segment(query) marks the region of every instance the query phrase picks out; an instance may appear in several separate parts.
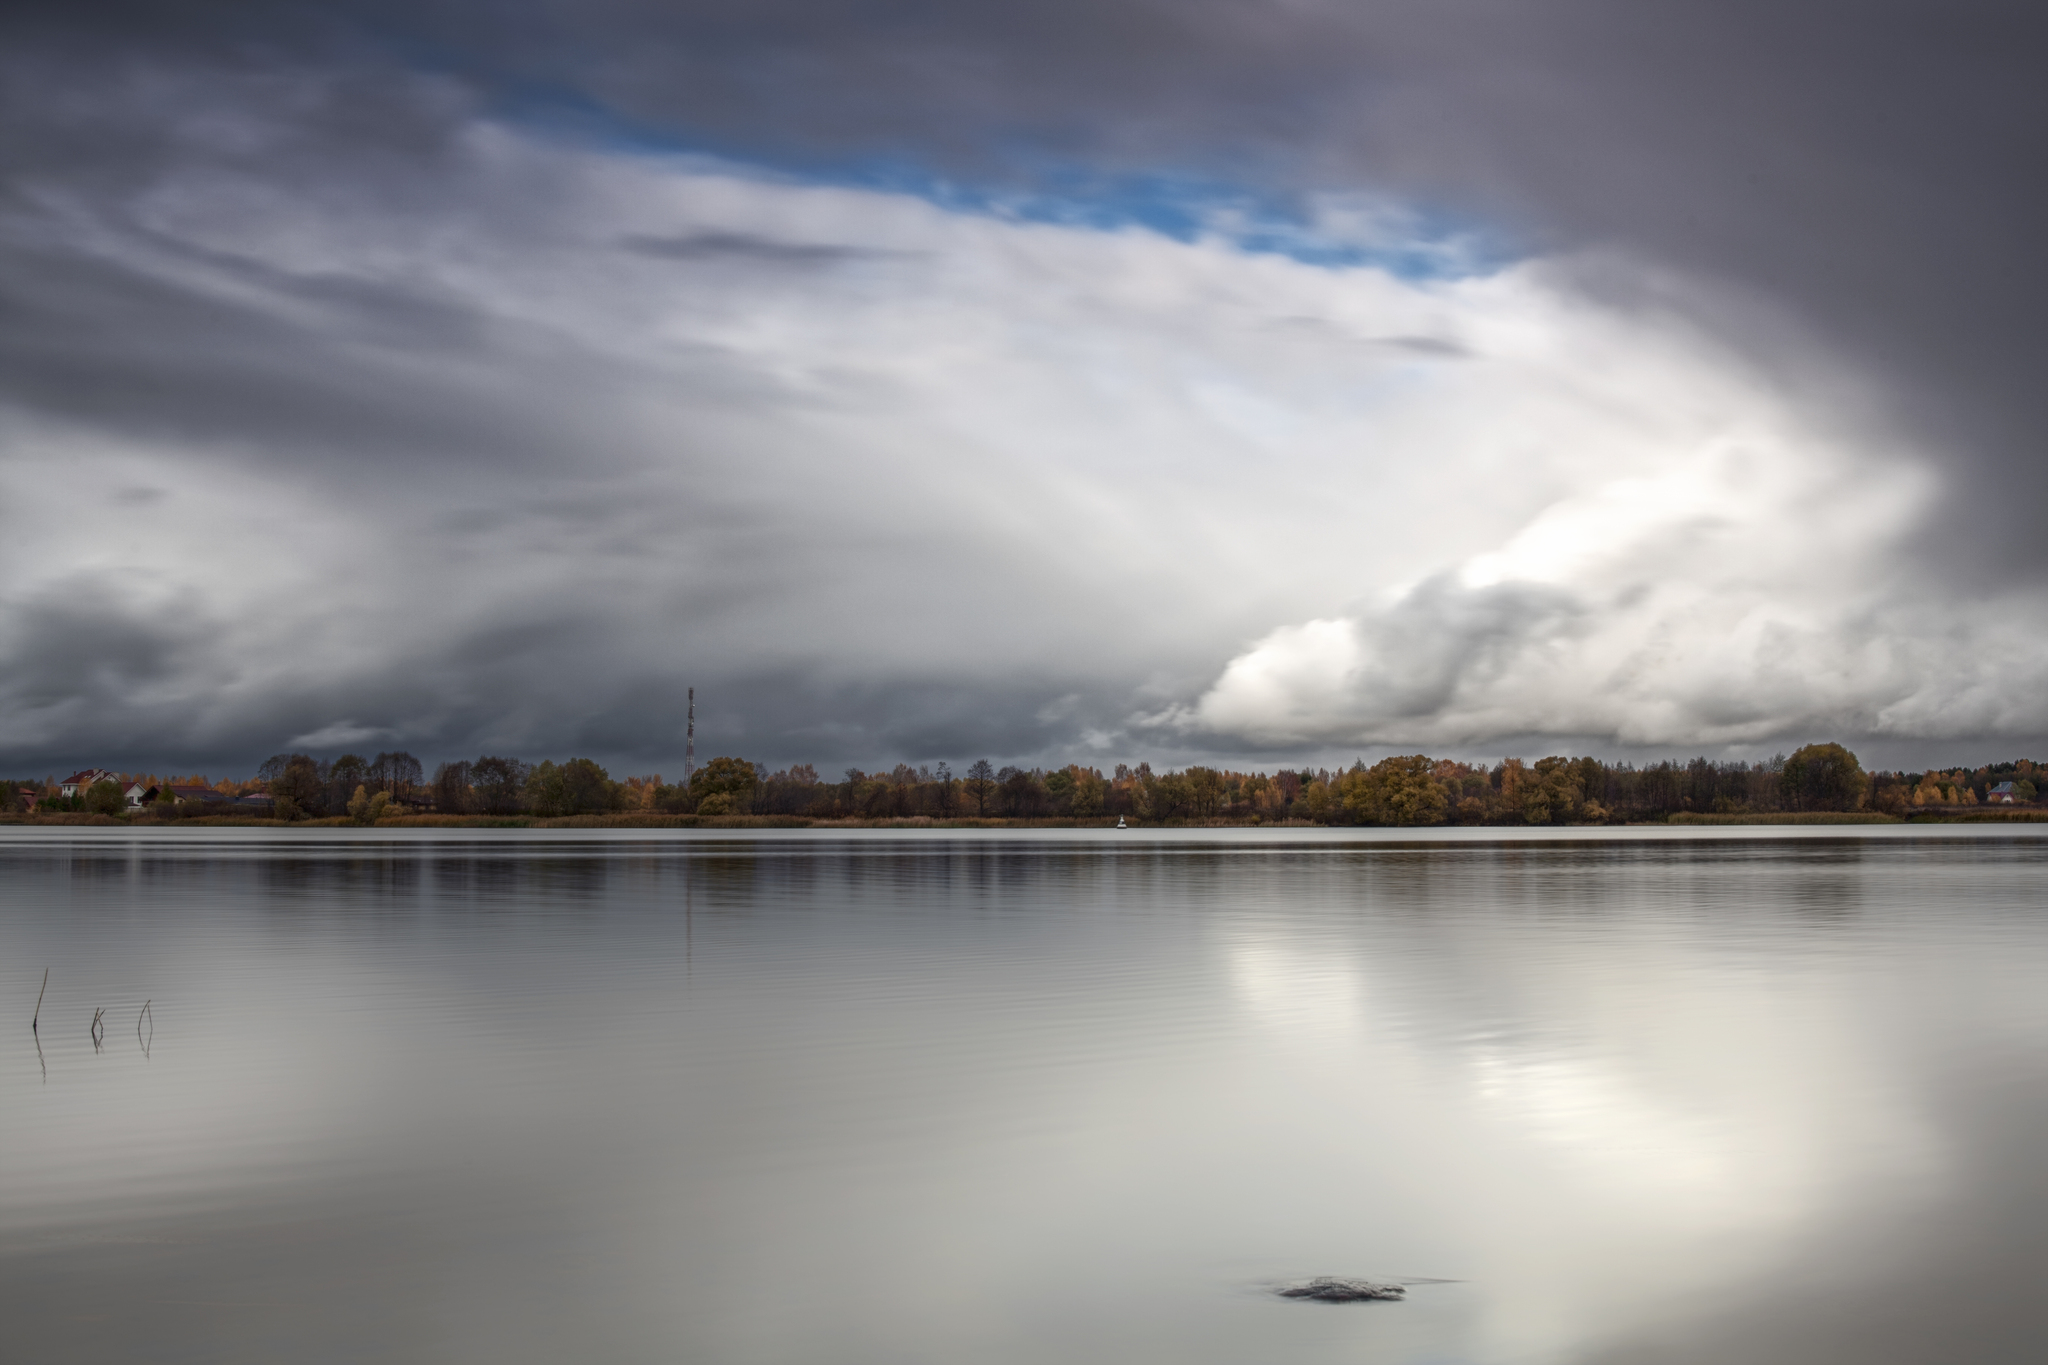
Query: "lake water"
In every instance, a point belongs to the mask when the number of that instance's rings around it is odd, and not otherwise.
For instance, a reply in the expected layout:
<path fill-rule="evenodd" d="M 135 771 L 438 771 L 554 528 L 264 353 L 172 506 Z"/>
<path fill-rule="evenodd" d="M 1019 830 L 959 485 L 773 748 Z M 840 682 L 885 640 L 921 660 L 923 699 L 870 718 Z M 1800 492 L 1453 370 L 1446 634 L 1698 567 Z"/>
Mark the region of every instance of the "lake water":
<path fill-rule="evenodd" d="M 0 1355 L 32 1362 L 1008 1362 L 1968 1362 L 2048 1360 L 2048 841 L 2006 831 L 1569 831 L 1517 839 L 1259 831 L 1033 837 L 549 835 L 4 830 L 0 849 Z M 1407 1281 L 1405 1302 L 1324 1305 L 1279 1299 L 1275 1286 L 1322 1273 Z"/>

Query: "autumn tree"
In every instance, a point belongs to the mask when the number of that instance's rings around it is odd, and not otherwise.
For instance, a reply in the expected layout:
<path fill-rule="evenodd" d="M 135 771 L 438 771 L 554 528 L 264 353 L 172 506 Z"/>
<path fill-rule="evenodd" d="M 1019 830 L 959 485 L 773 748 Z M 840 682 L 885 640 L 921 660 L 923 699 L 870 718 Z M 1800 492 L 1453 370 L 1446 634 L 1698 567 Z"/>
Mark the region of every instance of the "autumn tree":
<path fill-rule="evenodd" d="M 549 817 L 596 813 L 611 809 L 615 806 L 617 784 L 613 783 L 604 769 L 592 760 L 577 757 L 559 765 L 547 760 L 531 770 L 526 782 L 527 806 L 536 814 Z"/>
<path fill-rule="evenodd" d="M 1069 807 L 1072 814 L 1078 817 L 1089 817 L 1098 814 L 1103 807 L 1106 786 L 1099 774 L 1091 769 L 1077 768 L 1072 770 L 1074 774 L 1074 784 L 1070 798 Z"/>
<path fill-rule="evenodd" d="M 1192 815 L 1203 818 L 1213 817 L 1222 805 L 1225 789 L 1225 781 L 1222 774 L 1211 768 L 1191 765 L 1184 773 L 1188 807 Z"/>
<path fill-rule="evenodd" d="M 1523 805 L 1526 787 L 1530 784 L 1531 775 L 1523 761 L 1517 758 L 1504 759 L 1497 771 L 1498 801 L 1501 811 L 1511 817 L 1523 814 Z"/>
<path fill-rule="evenodd" d="M 1400 826 L 1435 825 L 1445 821 L 1448 802 L 1443 785 L 1435 778 L 1433 761 L 1420 754 L 1385 759 L 1368 769 L 1347 772 L 1340 784 L 1342 804 L 1359 819 L 1374 824 Z"/>
<path fill-rule="evenodd" d="M 258 776 L 273 799 L 275 817 L 289 821 L 324 814 L 325 783 L 319 764 L 310 756 L 303 754 L 279 754 L 271 757 L 259 768 Z"/>
<path fill-rule="evenodd" d="M 1299 810 L 1311 820 L 1319 823 L 1329 821 L 1333 807 L 1339 804 L 1338 799 L 1331 789 L 1329 783 L 1320 776 L 1311 776 L 1302 787 L 1297 804 Z"/>
<path fill-rule="evenodd" d="M 1788 809 L 1796 811 L 1848 811 L 1858 809 L 1865 801 L 1870 783 L 1856 756 L 1838 743 L 1808 744 L 1793 753 L 1785 762 L 1779 776 L 1781 798 Z"/>
<path fill-rule="evenodd" d="M 1031 771 L 1013 767 L 1006 767 L 997 774 L 999 790 L 1003 800 L 1005 813 L 1012 817 L 1024 817 L 1038 814 L 1038 808 L 1045 792 Z"/>
<path fill-rule="evenodd" d="M 743 814 L 750 812 L 758 778 L 753 763 L 734 757 L 719 757 L 711 760 L 692 774 L 687 787 L 693 810 L 702 815 Z"/>
<path fill-rule="evenodd" d="M 365 785 L 358 785 L 347 803 L 346 812 L 360 824 L 373 824 L 387 813 L 391 800 L 389 792 L 379 791 L 372 795 Z"/>
<path fill-rule="evenodd" d="M 1521 811 L 1529 824 L 1543 824 L 1576 819 L 1580 814 L 1584 796 L 1584 773 L 1579 763 L 1566 757 L 1552 756 L 1538 760 L 1531 772 L 1525 775 L 1521 790 Z"/>
<path fill-rule="evenodd" d="M 1116 778 L 1115 787 L 1120 803 L 1131 815 L 1141 818 L 1154 818 L 1153 791 L 1157 781 L 1148 764 L 1141 763 L 1125 777 Z"/>
<path fill-rule="evenodd" d="M 1921 779 L 1914 792 L 1912 800 L 1915 806 L 1948 804 L 1955 805 L 1973 805 L 1977 803 L 1976 795 L 1960 771 L 1953 773 L 1929 770 Z"/>
<path fill-rule="evenodd" d="M 1150 814 L 1157 820 L 1185 819 L 1194 807 L 1188 777 L 1182 772 L 1168 772 L 1155 778 L 1148 784 Z"/>
<path fill-rule="evenodd" d="M 1891 774 L 1882 779 L 1874 779 L 1866 800 L 1872 809 L 1895 816 L 1904 814 L 1910 807 L 1913 793 L 1910 785 L 1901 775 Z"/>

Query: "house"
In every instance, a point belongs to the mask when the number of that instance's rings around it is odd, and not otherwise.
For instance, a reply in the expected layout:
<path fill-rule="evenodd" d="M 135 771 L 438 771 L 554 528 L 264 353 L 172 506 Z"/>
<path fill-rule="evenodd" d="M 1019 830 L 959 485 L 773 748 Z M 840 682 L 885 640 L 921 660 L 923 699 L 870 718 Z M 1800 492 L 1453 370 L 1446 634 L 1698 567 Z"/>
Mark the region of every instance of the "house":
<path fill-rule="evenodd" d="M 124 793 L 127 809 L 131 811 L 139 811 L 146 803 L 156 800 L 159 789 L 154 785 L 148 785 L 139 781 L 128 786 Z"/>
<path fill-rule="evenodd" d="M 118 775 L 111 771 L 94 768 L 77 772 L 65 779 L 60 788 L 62 795 L 67 798 L 79 796 L 100 781 L 118 781 Z"/>
<path fill-rule="evenodd" d="M 212 802 L 227 802 L 233 799 L 225 793 L 208 786 L 189 784 L 170 784 L 166 790 L 176 805 L 201 804 Z"/>
<path fill-rule="evenodd" d="M 1986 799 L 1988 803 L 2011 804 L 2017 802 L 2018 798 L 2015 791 L 2013 782 L 2007 781 L 1994 786 L 1988 791 Z"/>

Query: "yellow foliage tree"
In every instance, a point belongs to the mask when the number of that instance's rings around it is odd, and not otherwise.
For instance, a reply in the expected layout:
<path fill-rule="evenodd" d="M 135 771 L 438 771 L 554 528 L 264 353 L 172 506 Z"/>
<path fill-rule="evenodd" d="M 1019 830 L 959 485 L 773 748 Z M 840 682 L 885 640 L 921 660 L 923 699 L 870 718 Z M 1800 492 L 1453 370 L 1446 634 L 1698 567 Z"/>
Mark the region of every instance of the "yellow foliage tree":
<path fill-rule="evenodd" d="M 1449 802 L 1442 784 L 1435 778 L 1433 762 L 1424 755 L 1387 758 L 1369 769 L 1351 771 L 1341 781 L 1343 804 L 1355 817 L 1370 823 L 1398 826 L 1434 825 L 1444 823 Z"/>
<path fill-rule="evenodd" d="M 390 802 L 389 793 L 380 791 L 371 796 L 364 785 L 358 785 L 347 804 L 347 813 L 360 824 L 373 824 L 387 813 Z"/>

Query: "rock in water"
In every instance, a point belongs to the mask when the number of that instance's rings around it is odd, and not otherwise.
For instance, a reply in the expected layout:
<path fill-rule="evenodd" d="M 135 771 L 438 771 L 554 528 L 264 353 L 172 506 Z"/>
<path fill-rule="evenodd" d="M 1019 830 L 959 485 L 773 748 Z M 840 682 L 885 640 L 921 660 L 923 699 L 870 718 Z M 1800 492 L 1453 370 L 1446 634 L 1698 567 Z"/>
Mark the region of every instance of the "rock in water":
<path fill-rule="evenodd" d="M 1398 1284 L 1387 1284 L 1366 1280 L 1325 1276 L 1316 1278 L 1306 1283 L 1284 1287 L 1277 1292 L 1284 1297 L 1330 1302 L 1350 1302 L 1368 1300 L 1401 1300 L 1405 1298 L 1405 1287 Z"/>

